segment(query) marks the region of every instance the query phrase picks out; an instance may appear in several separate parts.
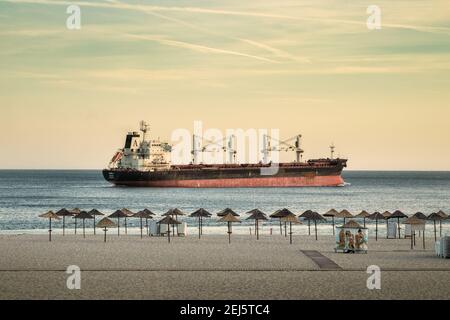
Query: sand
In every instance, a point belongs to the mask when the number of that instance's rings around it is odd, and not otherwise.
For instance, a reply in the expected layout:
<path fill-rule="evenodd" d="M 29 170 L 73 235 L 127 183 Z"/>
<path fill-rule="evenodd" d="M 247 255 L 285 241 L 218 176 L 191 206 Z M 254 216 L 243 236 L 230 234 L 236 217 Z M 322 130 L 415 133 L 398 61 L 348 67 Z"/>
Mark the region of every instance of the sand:
<path fill-rule="evenodd" d="M 116 235 L 112 231 L 105 244 L 101 235 L 67 236 L 55 235 L 50 244 L 46 235 L 0 235 L 0 299 L 258 299 L 450 299 L 450 259 L 440 259 L 434 255 L 434 241 L 430 237 L 426 242 L 426 250 L 421 249 L 422 242 L 419 237 L 416 250 L 410 251 L 410 239 L 400 239 L 370 241 L 368 254 L 345 254 L 333 252 L 334 238 L 330 236 L 321 236 L 317 242 L 313 237 L 294 235 L 294 243 L 290 246 L 288 239 L 279 235 L 263 236 L 258 242 L 255 237 L 233 234 L 231 246 L 226 235 L 206 235 L 200 240 L 195 236 L 174 238 L 170 245 L 165 238 Z M 339 271 L 322 271 L 315 262 L 303 254 L 301 250 L 316 250 L 338 264 L 343 269 Z M 66 285 L 66 268 L 70 265 L 78 265 L 81 270 L 81 290 L 69 290 Z M 366 271 L 368 265 L 378 265 L 381 269 L 381 290 L 369 290 L 366 286 L 368 275 Z"/>

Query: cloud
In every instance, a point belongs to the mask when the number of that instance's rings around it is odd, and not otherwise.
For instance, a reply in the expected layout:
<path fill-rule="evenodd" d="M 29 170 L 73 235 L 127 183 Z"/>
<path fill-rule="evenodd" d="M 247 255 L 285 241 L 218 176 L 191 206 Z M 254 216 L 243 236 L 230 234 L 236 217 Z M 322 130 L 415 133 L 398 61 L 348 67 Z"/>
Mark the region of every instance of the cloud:
<path fill-rule="evenodd" d="M 156 42 L 164 45 L 181 48 L 188 49 L 198 52 L 204 53 L 223 54 L 244 57 L 254 59 L 261 61 L 273 63 L 278 63 L 277 61 L 267 58 L 255 55 L 248 54 L 240 52 L 210 47 L 202 45 L 181 41 L 166 39 L 159 36 L 144 35 L 128 34 L 123 34 L 132 39 L 139 39 L 143 40 Z"/>

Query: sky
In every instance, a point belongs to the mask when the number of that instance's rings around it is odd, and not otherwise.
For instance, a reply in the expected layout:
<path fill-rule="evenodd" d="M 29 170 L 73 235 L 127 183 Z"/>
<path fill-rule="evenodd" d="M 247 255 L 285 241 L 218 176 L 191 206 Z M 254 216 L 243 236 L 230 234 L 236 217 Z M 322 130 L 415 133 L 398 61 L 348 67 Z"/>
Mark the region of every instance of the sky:
<path fill-rule="evenodd" d="M 124 136 L 128 131 L 137 130 L 140 119 L 149 122 L 152 134 L 170 142 L 171 132 L 179 127 L 193 130 L 193 122 L 200 120 L 205 128 L 234 129 L 263 128 L 280 130 L 280 136 L 287 138 L 301 132 L 306 158 L 327 157 L 331 142 L 336 146 L 336 155 L 349 158 L 349 170 L 450 170 L 450 12 L 447 0 L 412 1 L 306 0 L 204 0 L 118 1 L 0 0 L 0 169 L 99 169 L 105 167 L 116 150 L 124 145 Z M 75 3 L 81 8 L 81 29 L 72 31 L 66 27 L 67 7 Z M 366 25 L 368 6 L 374 4 L 381 8 L 381 30 L 369 30 Z M 292 155 L 283 155 L 283 159 L 295 159 Z"/>

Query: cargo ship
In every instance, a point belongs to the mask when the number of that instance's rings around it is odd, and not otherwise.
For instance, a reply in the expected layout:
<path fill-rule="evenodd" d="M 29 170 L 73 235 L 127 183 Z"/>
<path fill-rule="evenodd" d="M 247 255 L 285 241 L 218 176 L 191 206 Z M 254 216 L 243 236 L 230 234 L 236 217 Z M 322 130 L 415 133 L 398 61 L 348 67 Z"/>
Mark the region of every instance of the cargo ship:
<path fill-rule="evenodd" d="M 264 187 L 333 187 L 345 185 L 341 174 L 347 163 L 347 159 L 334 158 L 334 145 L 330 146 L 331 156 L 327 158 L 314 159 L 303 161 L 302 157 L 303 151 L 300 146 L 301 140 L 301 134 L 286 141 L 279 141 L 278 145 L 271 144 L 268 136 L 263 140 L 262 159 L 259 163 L 236 163 L 236 151 L 233 147 L 233 136 L 229 137 L 229 141 L 219 148 L 228 153 L 226 164 L 208 164 L 199 162 L 199 154 L 206 151 L 206 145 L 199 146 L 199 138 L 194 135 L 192 142 L 191 161 L 187 164 L 171 164 L 170 154 L 172 150 L 172 146 L 157 139 L 147 139 L 148 124 L 142 121 L 140 127 L 140 132 L 129 132 L 126 137 L 124 148 L 119 149 L 112 158 L 107 168 L 103 170 L 104 179 L 117 186 L 147 187 L 215 188 Z M 270 153 L 280 151 L 292 151 L 296 153 L 296 161 L 275 163 L 268 161 Z M 294 140 L 293 145 L 288 142 Z"/>

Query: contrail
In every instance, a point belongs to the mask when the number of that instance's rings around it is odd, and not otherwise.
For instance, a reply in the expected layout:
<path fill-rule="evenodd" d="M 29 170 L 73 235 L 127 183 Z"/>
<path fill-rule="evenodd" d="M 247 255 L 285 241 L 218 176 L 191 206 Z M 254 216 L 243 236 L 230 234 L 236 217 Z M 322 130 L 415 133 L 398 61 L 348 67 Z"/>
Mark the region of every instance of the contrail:
<path fill-rule="evenodd" d="M 313 18 L 297 17 L 286 15 L 275 14 L 256 12 L 246 12 L 229 10 L 215 9 L 209 9 L 193 7 L 170 7 L 158 6 L 136 5 L 121 3 L 113 0 L 111 1 L 101 3 L 80 1 L 61 1 L 39 0 L 0 0 L 4 2 L 21 3 L 56 5 L 69 5 L 76 4 L 81 6 L 117 9 L 123 9 L 143 12 L 160 11 L 173 11 L 211 14 L 256 17 L 270 18 L 291 20 L 308 21 L 330 23 L 339 23 L 365 26 L 365 22 L 346 20 L 323 18 Z M 423 32 L 446 34 L 450 34 L 450 28 L 442 27 L 420 26 L 397 24 L 383 23 L 382 27 L 389 28 L 405 29 Z"/>

